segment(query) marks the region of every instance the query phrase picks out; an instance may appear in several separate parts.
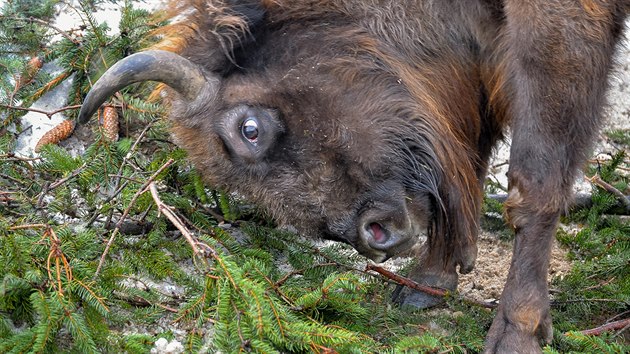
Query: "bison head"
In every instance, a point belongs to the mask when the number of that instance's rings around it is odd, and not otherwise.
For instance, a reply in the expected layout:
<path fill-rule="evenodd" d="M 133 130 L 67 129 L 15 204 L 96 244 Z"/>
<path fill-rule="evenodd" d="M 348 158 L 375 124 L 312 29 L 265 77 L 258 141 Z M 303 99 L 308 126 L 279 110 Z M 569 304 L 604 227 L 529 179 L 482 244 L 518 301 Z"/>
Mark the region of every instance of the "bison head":
<path fill-rule="evenodd" d="M 469 270 L 474 259 L 467 247 L 476 235 L 476 217 L 475 202 L 479 197 L 475 172 L 477 168 L 472 147 L 476 142 L 475 111 L 469 109 L 478 98 L 475 88 L 457 87 L 430 73 L 441 72 L 434 67 L 422 69 L 389 44 L 374 26 L 340 5 L 311 6 L 306 2 L 242 2 L 192 1 L 177 10 L 184 20 L 167 28 L 164 48 L 171 51 L 151 50 L 130 56 L 110 68 L 95 85 L 85 101 L 79 119 L 86 121 L 109 95 L 132 82 L 153 80 L 165 83 L 174 135 L 210 185 L 245 196 L 265 209 L 280 223 L 291 225 L 303 233 L 346 242 L 371 259 L 381 261 L 408 249 L 423 235 L 429 235 L 429 247 L 444 248 L 457 264 Z M 452 67 L 452 63 L 436 63 L 430 65 Z M 449 90 L 439 89 L 441 85 L 449 85 Z M 176 41 L 176 49 L 168 47 Z"/>

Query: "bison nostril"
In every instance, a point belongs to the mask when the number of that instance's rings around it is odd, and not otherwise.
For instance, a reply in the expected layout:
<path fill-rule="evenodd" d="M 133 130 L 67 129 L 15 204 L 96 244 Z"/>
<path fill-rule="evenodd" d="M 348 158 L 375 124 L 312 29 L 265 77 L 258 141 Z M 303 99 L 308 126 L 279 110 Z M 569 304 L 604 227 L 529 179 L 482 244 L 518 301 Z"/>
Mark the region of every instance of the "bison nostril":
<path fill-rule="evenodd" d="M 385 229 L 380 225 L 382 224 L 377 223 L 373 222 L 375 223 L 370 223 L 368 226 L 368 231 L 372 236 L 373 240 L 377 243 L 384 243 L 389 239 L 389 235 L 386 229 Z"/>

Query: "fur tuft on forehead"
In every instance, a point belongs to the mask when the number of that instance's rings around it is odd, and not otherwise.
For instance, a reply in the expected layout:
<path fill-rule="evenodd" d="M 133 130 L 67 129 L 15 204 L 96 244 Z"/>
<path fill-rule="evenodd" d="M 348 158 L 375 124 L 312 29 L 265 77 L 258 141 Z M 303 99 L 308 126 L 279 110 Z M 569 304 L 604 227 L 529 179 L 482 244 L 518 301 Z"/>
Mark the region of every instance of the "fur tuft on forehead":
<path fill-rule="evenodd" d="M 155 31 L 155 35 L 162 37 L 161 41 L 149 49 L 160 49 L 191 56 L 195 53 L 205 53 L 205 68 L 219 69 L 226 59 L 232 61 L 235 49 L 243 46 L 254 40 L 256 28 L 262 24 L 266 11 L 259 1 L 229 1 L 195 0 L 183 1 L 171 0 L 160 19 L 171 23 Z M 220 53 L 216 53 L 218 48 L 222 49 Z"/>

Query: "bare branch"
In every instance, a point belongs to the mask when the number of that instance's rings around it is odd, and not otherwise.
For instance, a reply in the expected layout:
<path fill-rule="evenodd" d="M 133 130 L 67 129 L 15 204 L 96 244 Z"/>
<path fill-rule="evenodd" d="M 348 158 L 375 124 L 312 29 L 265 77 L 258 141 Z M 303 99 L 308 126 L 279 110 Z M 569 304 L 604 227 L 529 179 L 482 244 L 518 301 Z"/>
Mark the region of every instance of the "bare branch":
<path fill-rule="evenodd" d="M 23 107 L 0 104 L 0 107 L 4 107 L 2 108 L 17 110 L 33 112 L 42 114 L 46 115 L 49 119 L 54 115 L 61 112 L 72 109 L 77 109 L 81 108 L 81 105 L 75 105 L 63 107 L 53 111 L 45 111 L 37 109 L 31 108 L 27 108 Z"/>
<path fill-rule="evenodd" d="M 371 264 L 367 264 L 365 270 L 368 271 L 374 271 L 399 284 L 424 293 L 438 297 L 446 297 L 452 293 L 443 289 L 422 285 L 412 280 L 389 271 L 381 267 Z M 472 299 L 462 298 L 462 301 L 474 305 L 486 308 L 496 308 L 498 303 L 478 301 Z"/>
<path fill-rule="evenodd" d="M 194 237 L 190 231 L 185 227 L 182 221 L 172 210 L 169 206 L 162 202 L 159 196 L 155 183 L 149 183 L 149 189 L 154 200 L 158 208 L 159 213 L 164 214 L 182 234 L 187 241 L 190 245 L 196 257 L 202 253 L 197 246 L 198 242 Z"/>
<path fill-rule="evenodd" d="M 581 334 L 586 335 L 591 335 L 595 336 L 600 335 L 606 332 L 615 330 L 624 329 L 630 326 L 630 318 L 611 322 L 595 328 L 580 331 Z M 565 335 L 569 335 L 569 333 L 565 333 Z"/>

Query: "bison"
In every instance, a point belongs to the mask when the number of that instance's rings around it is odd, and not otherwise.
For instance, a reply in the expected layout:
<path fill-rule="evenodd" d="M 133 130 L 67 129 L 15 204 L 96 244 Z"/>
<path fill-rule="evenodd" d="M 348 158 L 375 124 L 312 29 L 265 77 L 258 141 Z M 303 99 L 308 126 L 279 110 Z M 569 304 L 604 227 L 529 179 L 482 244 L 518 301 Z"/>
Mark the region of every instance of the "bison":
<path fill-rule="evenodd" d="M 459 273 L 469 272 L 474 266 L 483 181 L 493 146 L 509 131 L 512 136 L 506 216 L 516 235 L 509 276 L 485 344 L 487 353 L 540 352 L 539 340 L 551 340 L 552 332 L 546 277 L 551 244 L 559 217 L 572 197 L 572 185 L 600 125 L 608 75 L 630 1 L 600 0 L 443 0 L 389 1 L 366 0 L 192 0 L 171 2 L 172 19 L 158 48 L 132 55 L 112 66 L 96 83 L 84 102 L 79 119 L 85 122 L 112 93 L 134 82 L 152 80 L 165 83 L 173 134 L 210 185 L 242 194 L 268 211 L 279 223 L 292 225 L 301 233 L 349 243 L 360 253 L 378 262 L 406 251 L 424 234 L 428 240 L 418 267 L 411 274 L 412 279 L 434 286 L 455 290 Z M 437 302 L 431 296 L 406 289 L 396 292 L 395 300 L 404 305 L 427 307 Z"/>

